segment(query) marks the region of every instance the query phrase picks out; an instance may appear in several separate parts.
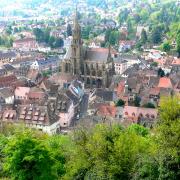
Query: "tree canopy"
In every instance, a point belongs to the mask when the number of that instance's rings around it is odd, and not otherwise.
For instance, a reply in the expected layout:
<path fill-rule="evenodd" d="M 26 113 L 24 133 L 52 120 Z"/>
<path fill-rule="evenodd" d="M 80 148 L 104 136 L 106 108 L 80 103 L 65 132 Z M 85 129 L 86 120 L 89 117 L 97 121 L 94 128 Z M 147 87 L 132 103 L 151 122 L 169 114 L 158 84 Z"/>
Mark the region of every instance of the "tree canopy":
<path fill-rule="evenodd" d="M 35 36 L 37 41 L 41 43 L 46 43 L 52 48 L 56 48 L 63 47 L 64 43 L 63 39 L 61 38 L 55 37 L 50 35 L 50 29 L 48 28 L 43 29 L 37 28 L 36 27 L 33 31 L 33 32 Z"/>
<path fill-rule="evenodd" d="M 164 42 L 162 45 L 162 50 L 166 52 L 169 52 L 171 48 L 171 46 L 169 42 Z"/>

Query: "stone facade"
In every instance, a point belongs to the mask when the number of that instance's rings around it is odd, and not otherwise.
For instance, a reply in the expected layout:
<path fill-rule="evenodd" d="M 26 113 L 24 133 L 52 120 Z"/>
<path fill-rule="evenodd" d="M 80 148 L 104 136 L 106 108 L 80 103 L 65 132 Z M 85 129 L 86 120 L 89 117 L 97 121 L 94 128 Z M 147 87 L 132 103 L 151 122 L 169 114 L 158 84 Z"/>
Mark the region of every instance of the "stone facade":
<path fill-rule="evenodd" d="M 108 88 L 111 84 L 114 73 L 115 74 L 113 58 L 111 56 L 111 49 L 99 48 L 89 48 L 83 47 L 82 41 L 81 38 L 81 28 L 78 22 L 77 13 L 77 11 L 75 17 L 74 21 L 73 34 L 73 38 L 71 44 L 61 65 L 62 74 L 63 73 L 69 74 L 80 77 L 85 83 L 86 86 L 91 88 L 94 87 L 98 88 L 103 87 Z"/>

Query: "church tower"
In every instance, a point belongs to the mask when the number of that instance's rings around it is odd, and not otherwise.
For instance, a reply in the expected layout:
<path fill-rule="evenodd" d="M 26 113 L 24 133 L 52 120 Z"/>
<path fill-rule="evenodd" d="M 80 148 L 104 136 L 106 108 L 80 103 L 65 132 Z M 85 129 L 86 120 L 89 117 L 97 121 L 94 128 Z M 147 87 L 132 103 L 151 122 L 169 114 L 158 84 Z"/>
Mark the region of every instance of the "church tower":
<path fill-rule="evenodd" d="M 111 84 L 112 80 L 112 79 L 115 74 L 114 62 L 112 57 L 111 54 L 111 48 L 109 44 L 108 55 L 107 61 L 106 63 L 106 67 L 104 73 L 103 72 L 104 87 L 108 88 Z"/>
<path fill-rule="evenodd" d="M 75 17 L 74 18 L 73 35 L 72 35 L 73 37 L 71 47 L 71 73 L 74 75 L 80 75 L 81 73 L 82 62 L 81 49 L 82 44 L 81 39 L 81 30 L 80 26 L 78 22 L 78 18 L 77 9 L 76 7 Z"/>

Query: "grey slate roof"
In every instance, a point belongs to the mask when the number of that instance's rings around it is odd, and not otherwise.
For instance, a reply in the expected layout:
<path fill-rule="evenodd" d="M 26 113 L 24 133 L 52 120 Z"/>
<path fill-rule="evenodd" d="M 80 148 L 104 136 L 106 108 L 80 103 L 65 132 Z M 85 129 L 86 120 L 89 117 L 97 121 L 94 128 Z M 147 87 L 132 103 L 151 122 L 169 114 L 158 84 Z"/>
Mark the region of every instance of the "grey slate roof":
<path fill-rule="evenodd" d="M 3 68 L 7 71 L 12 71 L 16 69 L 10 64 L 6 64 L 2 66 L 4 67 Z"/>
<path fill-rule="evenodd" d="M 57 64 L 59 62 L 59 58 L 56 56 L 52 56 L 54 57 L 50 57 L 46 59 L 42 59 L 37 61 L 39 66 L 45 66 L 53 64 Z"/>
<path fill-rule="evenodd" d="M 10 88 L 1 88 L 0 91 L 0 96 L 4 98 L 7 98 L 13 96 L 14 94 Z"/>
<path fill-rule="evenodd" d="M 0 59 L 5 58 L 12 58 L 16 57 L 16 53 L 12 51 L 4 52 L 0 51 Z"/>
<path fill-rule="evenodd" d="M 108 90 L 104 89 L 97 89 L 96 92 L 96 96 L 100 97 L 105 101 L 114 101 L 114 96 L 115 96 L 113 91 Z"/>
<path fill-rule="evenodd" d="M 108 57 L 108 52 L 101 52 L 93 50 L 87 50 L 85 54 L 85 60 L 87 60 L 99 62 L 106 62 Z"/>
<path fill-rule="evenodd" d="M 64 94 L 62 94 L 63 92 L 60 94 L 58 94 L 57 99 L 57 110 L 60 112 L 68 112 L 70 106 L 72 102 L 72 101 L 69 97 Z"/>
<path fill-rule="evenodd" d="M 70 90 L 67 90 L 66 93 L 67 96 L 72 100 L 74 105 L 77 105 L 80 101 L 80 99 L 73 94 L 72 94 Z"/>

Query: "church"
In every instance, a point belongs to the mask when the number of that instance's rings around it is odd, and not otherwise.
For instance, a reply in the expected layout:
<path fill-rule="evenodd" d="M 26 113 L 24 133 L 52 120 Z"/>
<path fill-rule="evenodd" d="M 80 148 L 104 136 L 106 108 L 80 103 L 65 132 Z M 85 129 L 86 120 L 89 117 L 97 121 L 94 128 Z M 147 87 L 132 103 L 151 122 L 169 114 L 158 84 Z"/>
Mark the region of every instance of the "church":
<path fill-rule="evenodd" d="M 66 53 L 65 57 L 62 62 L 61 67 L 61 72 L 64 74 L 69 74 L 76 77 L 80 78 L 84 82 L 86 87 L 91 88 L 107 88 L 111 85 L 113 77 L 114 73 L 115 75 L 114 64 L 113 59 L 111 55 L 111 51 L 110 47 L 106 49 L 107 48 L 92 48 L 84 47 L 81 38 L 81 28 L 78 21 L 77 10 L 76 10 L 73 27 L 73 31 L 72 40 L 71 44 Z"/>

